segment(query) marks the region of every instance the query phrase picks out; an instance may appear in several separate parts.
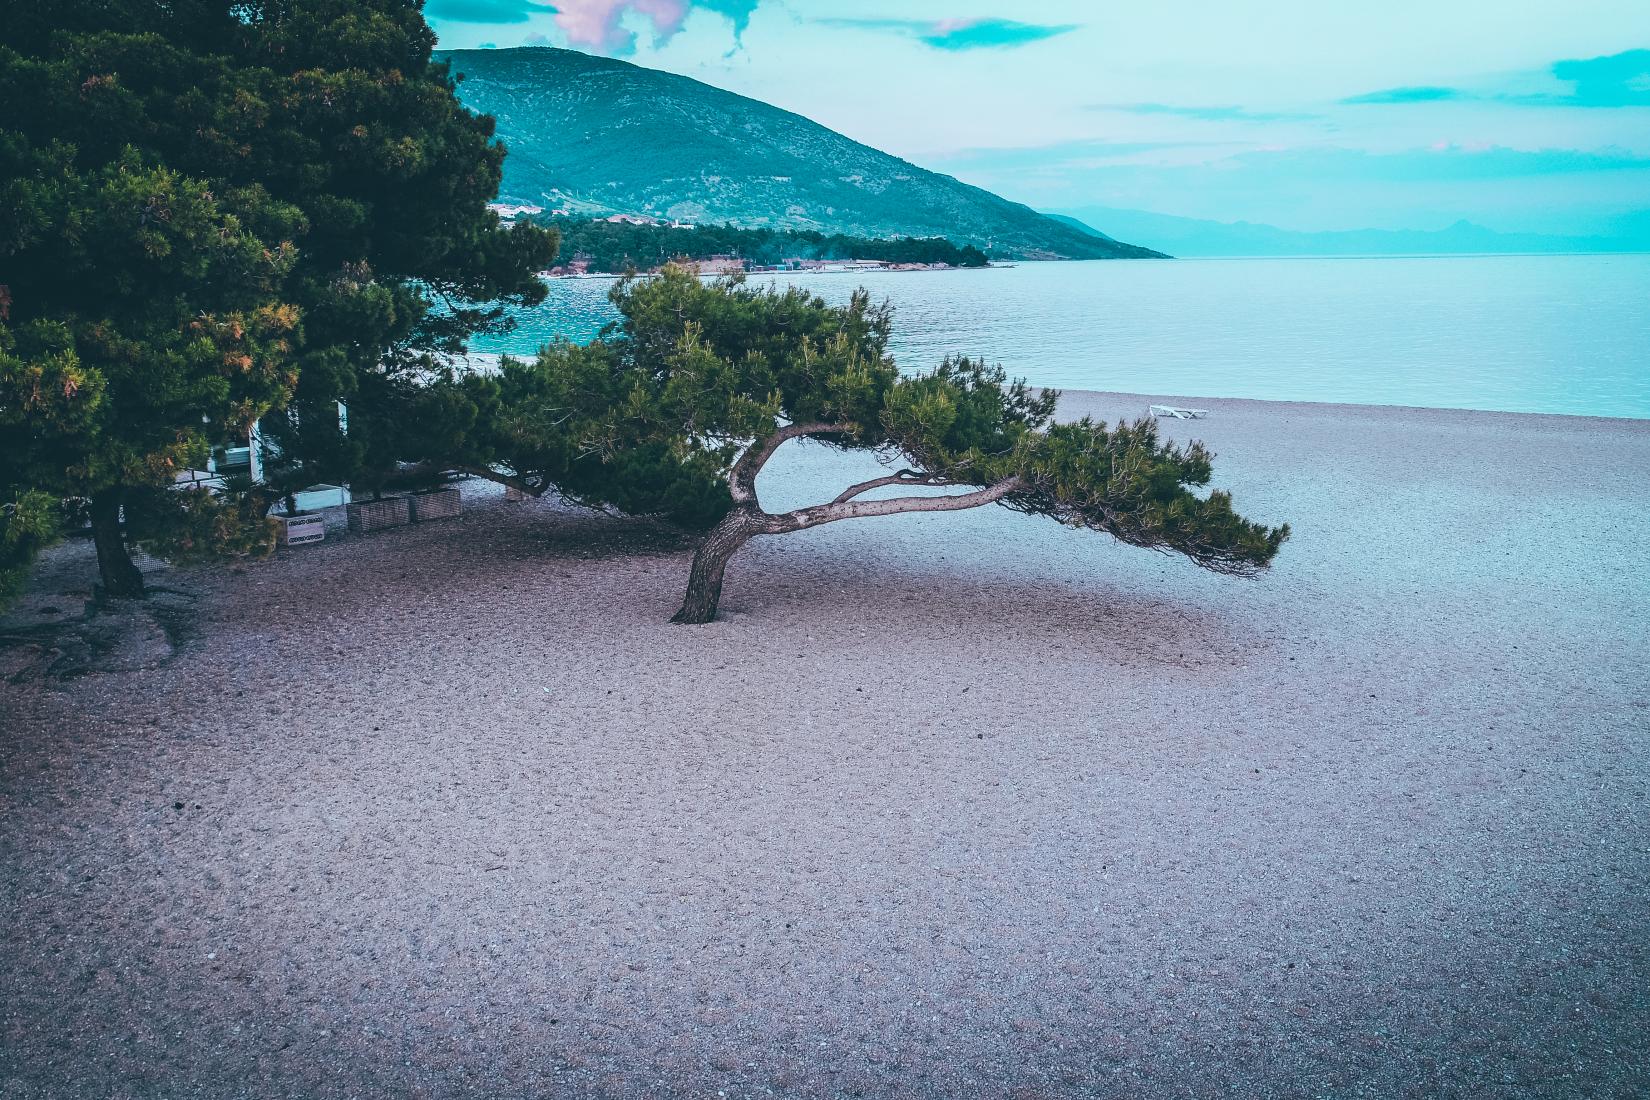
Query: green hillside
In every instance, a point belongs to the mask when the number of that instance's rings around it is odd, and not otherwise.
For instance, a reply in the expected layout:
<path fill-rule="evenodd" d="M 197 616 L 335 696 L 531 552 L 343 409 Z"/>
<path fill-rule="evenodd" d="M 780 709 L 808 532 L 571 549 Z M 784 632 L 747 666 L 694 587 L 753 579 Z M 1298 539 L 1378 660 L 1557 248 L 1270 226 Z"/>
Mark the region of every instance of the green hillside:
<path fill-rule="evenodd" d="M 500 200 L 535 204 L 585 215 L 625 213 L 744 227 L 807 230 L 864 237 L 943 236 L 1006 258 L 1114 258 L 1159 256 L 1150 250 L 1096 237 L 1021 205 L 875 150 L 792 113 L 686 78 L 603 57 L 547 47 L 446 52 L 460 81 L 458 94 L 469 107 L 498 118 L 498 135 L 509 148 Z"/>

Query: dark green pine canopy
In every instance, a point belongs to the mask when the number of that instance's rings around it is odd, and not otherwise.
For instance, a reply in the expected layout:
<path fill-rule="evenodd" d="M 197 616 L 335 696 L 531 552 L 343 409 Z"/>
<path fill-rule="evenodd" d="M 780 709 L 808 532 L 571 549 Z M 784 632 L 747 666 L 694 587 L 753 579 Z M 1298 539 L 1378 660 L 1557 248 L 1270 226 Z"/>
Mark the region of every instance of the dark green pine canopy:
<path fill-rule="evenodd" d="M 428 416 L 473 416 L 473 408 L 429 401 L 428 385 L 472 333 L 506 326 L 508 307 L 535 304 L 546 292 L 534 273 L 556 254 L 555 234 L 532 226 L 503 229 L 487 204 L 497 193 L 504 155 L 490 119 L 463 108 L 417 2 L 399 0 L 0 0 L 0 425 L 0 503 L 35 492 L 90 500 L 106 588 L 129 596 L 142 590 L 119 523 L 157 549 L 189 555 L 202 550 L 199 532 L 223 532 L 226 550 L 245 550 L 257 539 L 245 524 L 202 518 L 221 501 L 169 489 L 178 469 L 201 464 L 209 445 L 248 433 L 259 419 L 284 456 L 269 469 L 276 490 L 329 479 L 371 488 L 386 479 L 401 459 L 455 428 Z M 340 430 L 339 401 L 349 404 L 349 434 Z"/>
<path fill-rule="evenodd" d="M 1200 444 L 1167 443 L 1151 419 L 1111 426 L 1088 419 L 1057 424 L 1055 391 L 1036 391 L 980 360 L 953 357 L 924 375 L 901 376 L 887 352 L 891 313 L 862 291 L 838 308 L 802 290 L 751 287 L 738 278 L 709 283 L 677 268 L 656 278 L 622 282 L 611 294 L 621 318 L 591 345 L 553 344 L 530 362 L 506 360 L 498 376 L 457 381 L 480 414 L 462 443 L 470 468 L 538 493 L 552 488 L 580 502 L 662 515 L 709 532 L 689 593 L 704 580 L 705 600 L 684 609 L 685 622 L 713 617 L 725 559 L 751 536 L 792 531 L 842 519 L 995 504 L 1106 533 L 1132 545 L 1184 555 L 1205 569 L 1247 575 L 1269 565 L 1289 531 L 1243 519 L 1225 492 L 1198 493 L 1211 481 L 1211 454 Z M 783 442 L 804 436 L 835 447 L 872 451 L 894 470 L 810 507 L 772 515 L 761 508 L 755 476 Z M 923 490 L 913 495 L 867 499 L 866 494 L 891 487 Z"/>

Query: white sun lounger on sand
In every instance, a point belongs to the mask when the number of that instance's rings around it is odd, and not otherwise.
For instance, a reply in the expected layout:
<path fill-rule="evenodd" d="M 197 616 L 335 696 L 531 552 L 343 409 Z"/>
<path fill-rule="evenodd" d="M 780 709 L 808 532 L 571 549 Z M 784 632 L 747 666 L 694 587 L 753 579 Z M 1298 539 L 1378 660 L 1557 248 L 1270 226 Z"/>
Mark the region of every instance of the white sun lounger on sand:
<path fill-rule="evenodd" d="M 1157 417 L 1164 417 L 1188 419 L 1194 419 L 1203 418 L 1209 416 L 1209 410 L 1185 408 L 1165 405 L 1153 404 L 1148 406 L 1150 415 Z"/>

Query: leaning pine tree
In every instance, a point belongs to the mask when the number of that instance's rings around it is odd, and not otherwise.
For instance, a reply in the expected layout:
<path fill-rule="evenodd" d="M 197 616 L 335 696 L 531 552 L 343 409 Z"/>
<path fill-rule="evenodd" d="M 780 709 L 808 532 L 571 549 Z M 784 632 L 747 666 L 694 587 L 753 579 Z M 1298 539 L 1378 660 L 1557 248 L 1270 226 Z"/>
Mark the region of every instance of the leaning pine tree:
<path fill-rule="evenodd" d="M 506 362 L 498 378 L 467 380 L 485 414 L 471 443 L 475 470 L 534 493 L 553 488 L 572 500 L 667 516 L 709 530 L 696 552 L 684 601 L 673 622 L 699 624 L 715 619 L 728 561 L 750 540 L 849 519 L 973 508 L 991 504 L 1105 532 L 1129 544 L 1184 555 L 1202 567 L 1227 574 L 1253 574 L 1269 564 L 1288 535 L 1288 526 L 1268 527 L 1239 517 L 1225 492 L 1195 493 L 1211 476 L 1211 454 L 1198 442 L 1182 447 L 1161 440 L 1151 420 L 1111 426 L 1089 420 L 1055 423 L 1056 392 L 1036 392 L 978 360 L 950 358 L 931 373 L 902 378 L 886 352 L 891 314 L 859 291 L 846 306 L 834 307 L 803 291 L 754 289 L 735 279 L 709 285 L 681 270 L 669 269 L 657 280 L 623 282 L 611 296 L 622 317 L 601 339 L 589 345 L 552 344 L 531 363 Z M 873 451 L 892 469 L 811 506 L 775 513 L 763 508 L 757 476 L 785 442 L 806 438 L 839 448 Z"/>

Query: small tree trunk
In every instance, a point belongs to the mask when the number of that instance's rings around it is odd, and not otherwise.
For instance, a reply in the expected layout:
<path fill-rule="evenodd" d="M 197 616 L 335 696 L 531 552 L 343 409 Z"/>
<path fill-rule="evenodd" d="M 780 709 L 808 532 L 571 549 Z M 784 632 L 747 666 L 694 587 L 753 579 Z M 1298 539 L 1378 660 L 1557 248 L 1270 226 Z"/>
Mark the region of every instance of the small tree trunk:
<path fill-rule="evenodd" d="M 122 492 L 118 487 L 100 492 L 91 498 L 89 511 L 104 595 L 120 598 L 141 598 L 144 594 L 144 584 L 141 572 L 132 561 L 120 524 Z"/>
<path fill-rule="evenodd" d="M 725 568 L 729 560 L 751 537 L 761 532 L 763 526 L 754 512 L 743 507 L 736 507 L 708 534 L 695 553 L 688 587 L 682 606 L 671 621 L 678 624 L 704 624 L 714 621 L 717 615 Z"/>

